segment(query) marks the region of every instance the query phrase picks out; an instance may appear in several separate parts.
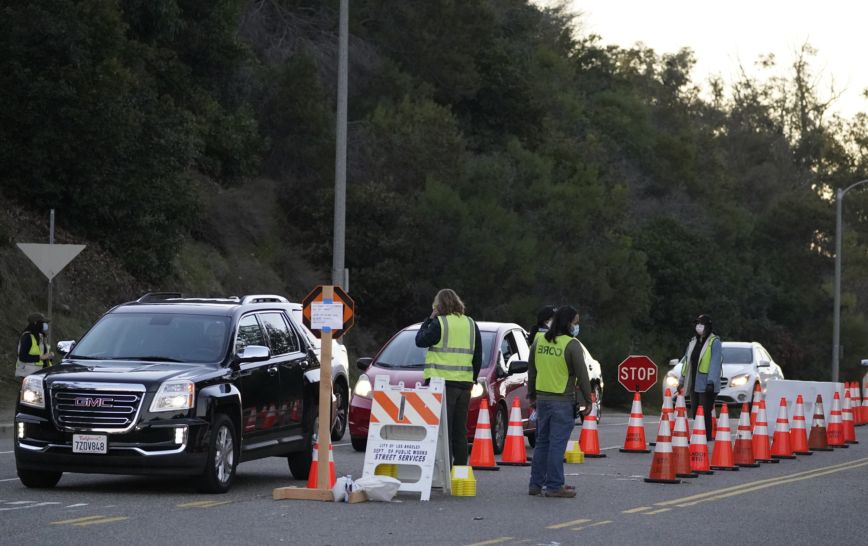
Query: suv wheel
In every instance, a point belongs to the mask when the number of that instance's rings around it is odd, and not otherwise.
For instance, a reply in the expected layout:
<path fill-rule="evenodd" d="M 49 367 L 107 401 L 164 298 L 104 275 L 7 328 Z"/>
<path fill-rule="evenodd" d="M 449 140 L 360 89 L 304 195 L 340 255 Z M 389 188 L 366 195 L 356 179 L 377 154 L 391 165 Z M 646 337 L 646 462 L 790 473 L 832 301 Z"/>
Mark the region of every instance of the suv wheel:
<path fill-rule="evenodd" d="M 45 489 L 54 487 L 58 482 L 62 476 L 62 472 L 53 472 L 37 471 L 18 468 L 17 474 L 22 484 L 29 488 Z"/>
<path fill-rule="evenodd" d="M 236 467 L 236 433 L 232 422 L 225 414 L 217 414 L 212 426 L 209 443 L 209 448 L 205 471 L 199 480 L 199 490 L 206 493 L 226 493 L 230 488 Z"/>
<path fill-rule="evenodd" d="M 492 429 L 493 450 L 495 454 L 500 454 L 505 446 L 505 443 L 508 423 L 507 420 L 506 410 L 504 406 L 498 403 L 497 411 L 495 413 Z"/>
<path fill-rule="evenodd" d="M 334 390 L 336 414 L 334 424 L 331 433 L 331 440 L 334 442 L 340 441 L 346 432 L 348 419 L 348 406 L 349 400 L 347 387 L 340 381 L 334 384 Z"/>
<path fill-rule="evenodd" d="M 595 397 L 595 401 L 594 404 L 596 409 L 597 415 L 597 421 L 598 425 L 601 421 L 602 407 L 602 402 L 603 392 L 602 387 L 598 384 L 594 384 L 592 388 L 593 393 Z"/>
<path fill-rule="evenodd" d="M 310 440 L 304 444 L 307 446 L 301 451 L 289 454 L 287 457 L 288 466 L 291 473 L 294 478 L 300 480 L 306 480 L 308 479 L 312 462 L 312 455 L 313 445 L 318 441 L 318 405 L 311 403 L 310 409 L 305 416 L 305 420 L 304 433 L 309 435 Z"/>

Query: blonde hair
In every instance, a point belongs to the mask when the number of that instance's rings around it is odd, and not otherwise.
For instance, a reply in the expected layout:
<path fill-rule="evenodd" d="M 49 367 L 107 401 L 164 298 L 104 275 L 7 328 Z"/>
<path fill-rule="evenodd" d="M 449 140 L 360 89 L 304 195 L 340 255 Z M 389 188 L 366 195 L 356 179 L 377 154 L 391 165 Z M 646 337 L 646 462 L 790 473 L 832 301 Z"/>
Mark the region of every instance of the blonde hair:
<path fill-rule="evenodd" d="M 434 298 L 433 306 L 436 310 L 438 315 L 443 315 L 456 314 L 463 315 L 465 309 L 462 301 L 454 290 L 446 288 L 440 290 Z"/>

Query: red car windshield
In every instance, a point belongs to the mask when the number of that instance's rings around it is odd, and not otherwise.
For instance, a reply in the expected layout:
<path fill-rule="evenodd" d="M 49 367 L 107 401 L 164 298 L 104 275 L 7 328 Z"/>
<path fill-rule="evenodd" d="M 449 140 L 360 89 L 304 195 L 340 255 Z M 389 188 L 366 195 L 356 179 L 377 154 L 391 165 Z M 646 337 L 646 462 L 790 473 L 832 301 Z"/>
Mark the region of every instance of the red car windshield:
<path fill-rule="evenodd" d="M 377 367 L 392 369 L 403 369 L 424 368 L 426 349 L 417 347 L 415 343 L 415 339 L 417 330 L 404 330 L 394 337 L 382 351 L 374 363 Z M 490 363 L 490 357 L 495 338 L 495 332 L 487 331 L 481 331 L 482 343 L 482 368 L 486 368 Z"/>

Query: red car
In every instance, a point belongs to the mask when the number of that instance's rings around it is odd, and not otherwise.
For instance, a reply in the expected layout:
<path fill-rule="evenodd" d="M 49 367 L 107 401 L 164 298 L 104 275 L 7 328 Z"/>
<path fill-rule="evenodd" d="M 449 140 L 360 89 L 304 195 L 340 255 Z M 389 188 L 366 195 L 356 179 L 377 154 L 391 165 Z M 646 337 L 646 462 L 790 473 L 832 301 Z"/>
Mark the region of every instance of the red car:
<path fill-rule="evenodd" d="M 467 423 L 468 439 L 473 440 L 482 399 L 488 398 L 494 451 L 499 454 L 504 447 L 510 409 L 515 398 L 520 399 L 523 430 L 532 447 L 535 440 L 535 423 L 528 420 L 531 412 L 527 399 L 527 363 L 529 351 L 525 331 L 517 324 L 493 322 L 478 322 L 482 340 L 482 365 L 478 380 L 472 389 Z M 370 417 L 372 386 L 377 376 L 388 375 L 390 385 L 402 382 L 407 386 L 413 386 L 422 381 L 426 350 L 415 345 L 415 336 L 421 324 L 415 324 L 398 332 L 385 344 L 374 358 L 367 357 L 358 359 L 357 366 L 363 373 L 359 378 L 354 388 L 350 406 L 349 424 L 352 446 L 358 451 L 365 451 Z"/>

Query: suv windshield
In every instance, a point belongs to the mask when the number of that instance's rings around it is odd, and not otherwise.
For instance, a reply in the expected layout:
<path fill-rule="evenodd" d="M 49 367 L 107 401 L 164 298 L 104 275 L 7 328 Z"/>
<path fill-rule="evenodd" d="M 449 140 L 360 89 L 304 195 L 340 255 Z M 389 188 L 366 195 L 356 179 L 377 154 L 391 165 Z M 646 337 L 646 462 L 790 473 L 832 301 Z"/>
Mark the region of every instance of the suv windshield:
<path fill-rule="evenodd" d="M 74 348 L 69 358 L 108 360 L 136 360 L 158 362 L 176 362 L 206 363 L 221 361 L 228 349 L 229 317 L 219 316 L 152 313 L 113 313 L 103 317 Z"/>
<path fill-rule="evenodd" d="M 415 341 L 417 330 L 406 330 L 399 333 L 383 350 L 374 364 L 383 368 L 424 368 L 426 349 L 417 347 Z M 487 367 L 490 361 L 491 349 L 494 342 L 495 332 L 482 331 L 482 368 Z"/>
<path fill-rule="evenodd" d="M 723 347 L 723 356 L 722 360 L 724 364 L 750 364 L 753 360 L 753 352 L 751 347 Z"/>

